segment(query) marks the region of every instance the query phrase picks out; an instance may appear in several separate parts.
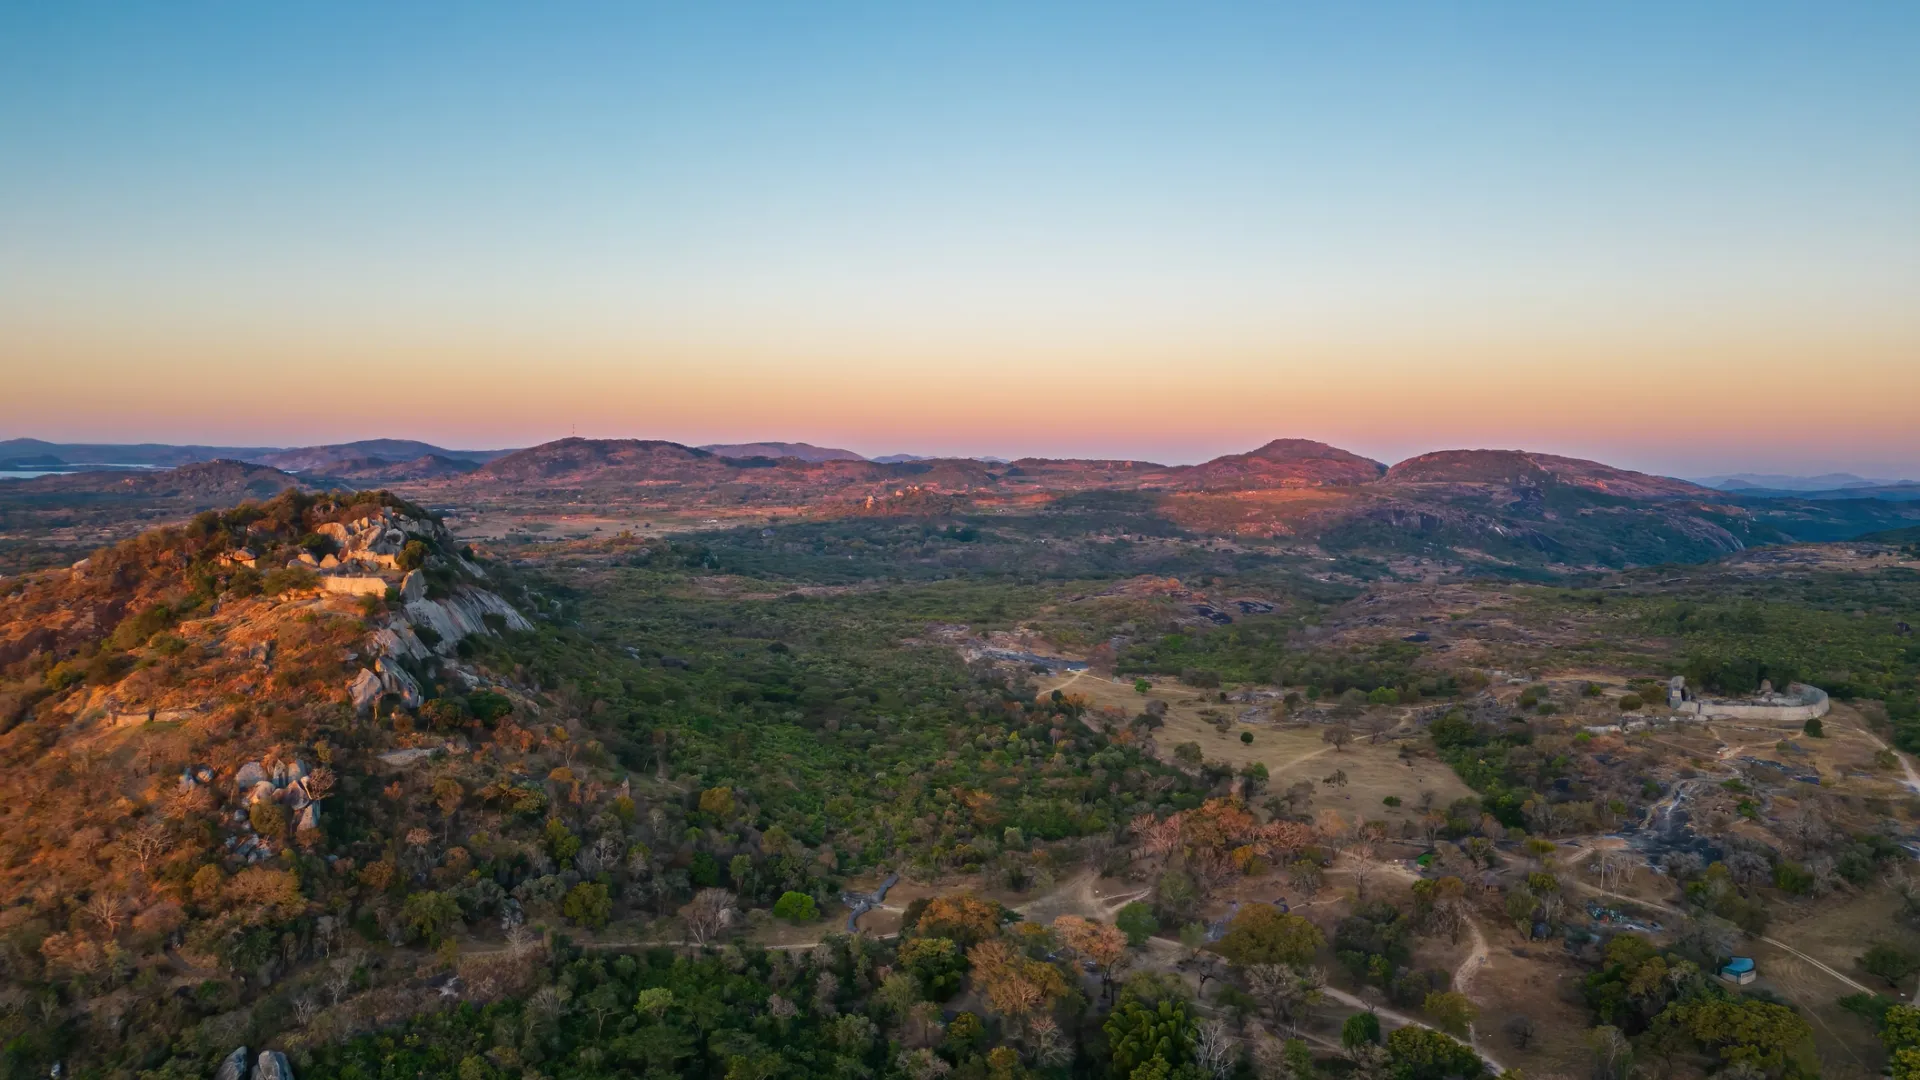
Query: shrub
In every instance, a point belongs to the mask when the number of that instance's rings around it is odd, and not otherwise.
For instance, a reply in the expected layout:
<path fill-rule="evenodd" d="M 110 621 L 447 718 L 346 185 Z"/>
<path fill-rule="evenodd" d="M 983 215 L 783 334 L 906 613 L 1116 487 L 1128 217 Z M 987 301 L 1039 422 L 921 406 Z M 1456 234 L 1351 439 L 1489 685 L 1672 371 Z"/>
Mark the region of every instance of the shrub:
<path fill-rule="evenodd" d="M 1217 672 L 1205 669 L 1188 668 L 1181 673 L 1181 678 L 1187 685 L 1197 688 L 1218 688 L 1221 684 L 1221 678 Z"/>
<path fill-rule="evenodd" d="M 1250 745 L 1253 741 L 1253 734 L 1250 732 L 1244 731 L 1240 733 L 1239 739 L 1240 738 L 1241 743 Z"/>
<path fill-rule="evenodd" d="M 1383 804 L 1389 807 L 1399 807 L 1402 803 L 1402 799 L 1396 795 L 1387 795 L 1382 800 Z"/>
<path fill-rule="evenodd" d="M 277 840 L 284 836 L 288 826 L 288 816 L 286 811 L 280 804 L 263 799 L 252 804 L 248 811 L 249 822 L 257 833 L 264 837 Z"/>
<path fill-rule="evenodd" d="M 1640 710 L 1645 704 L 1638 694 L 1626 694 L 1619 701 L 1619 706 L 1622 711 L 1630 712 Z"/>
<path fill-rule="evenodd" d="M 1816 717 L 1807 720 L 1803 728 L 1804 733 L 1808 736 L 1814 738 L 1824 738 L 1824 726 L 1820 718 Z"/>
<path fill-rule="evenodd" d="M 1920 956 L 1911 951 L 1887 943 L 1875 943 L 1860 959 L 1861 966 L 1870 973 L 1885 980 L 1891 986 L 1896 986 L 1903 980 L 1920 970 Z"/>
<path fill-rule="evenodd" d="M 425 562 L 430 550 L 424 542 L 419 540 L 411 540 L 406 543 L 396 561 L 399 568 L 403 571 L 409 571 L 420 568 Z"/>
<path fill-rule="evenodd" d="M 795 923 L 814 921 L 819 917 L 816 903 L 812 896 L 796 891 L 785 891 L 773 906 L 773 915 Z"/>
<path fill-rule="evenodd" d="M 1124 906 L 1116 915 L 1115 924 L 1127 937 L 1129 945 L 1136 947 L 1143 946 L 1160 927 L 1151 905 L 1142 901 L 1134 901 Z"/>

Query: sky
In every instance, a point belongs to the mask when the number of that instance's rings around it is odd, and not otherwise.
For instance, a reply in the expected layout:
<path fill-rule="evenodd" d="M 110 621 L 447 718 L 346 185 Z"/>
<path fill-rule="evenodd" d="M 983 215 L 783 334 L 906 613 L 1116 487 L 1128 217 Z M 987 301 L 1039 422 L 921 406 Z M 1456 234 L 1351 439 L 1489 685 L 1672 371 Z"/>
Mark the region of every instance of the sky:
<path fill-rule="evenodd" d="M 103 4 L 0 4 L 0 438 L 289 445 L 406 436 L 459 447 L 518 446 L 563 436 L 802 440 L 865 451 L 1199 460 L 1283 437 L 1318 438 L 1386 461 L 1447 447 L 1523 447 L 1679 475 L 1748 470 L 1920 474 L 1920 5 L 1892 3 L 924 4 Z"/>

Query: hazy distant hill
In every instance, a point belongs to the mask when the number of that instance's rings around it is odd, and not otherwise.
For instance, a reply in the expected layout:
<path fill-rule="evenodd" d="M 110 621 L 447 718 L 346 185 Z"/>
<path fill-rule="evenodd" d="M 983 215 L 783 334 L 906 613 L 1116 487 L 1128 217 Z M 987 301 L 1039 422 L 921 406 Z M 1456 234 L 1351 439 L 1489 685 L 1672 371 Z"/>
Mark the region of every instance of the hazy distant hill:
<path fill-rule="evenodd" d="M 289 471 L 313 471 L 333 463 L 366 459 L 381 459 L 388 463 L 409 462 L 428 457 L 481 464 L 512 452 L 503 450 L 451 450 L 415 440 L 395 439 L 373 439 L 339 444 L 301 447 L 271 452 L 248 458 Z"/>
<path fill-rule="evenodd" d="M 330 445 L 290 448 L 268 447 L 231 447 L 148 443 L 136 444 L 63 444 L 28 438 L 0 440 L 0 461 L 18 463 L 30 459 L 49 459 L 49 465 L 124 465 L 175 466 L 215 460 L 249 461 L 291 471 L 305 471 L 324 463 L 373 456 L 392 461 L 408 461 L 431 455 L 480 464 L 511 452 L 502 450 L 450 450 L 415 440 L 377 439 Z"/>
<path fill-rule="evenodd" d="M 54 474 L 28 479 L 0 480 L 0 499 L 23 499 L 65 495 L 127 496 L 143 499 L 180 499 L 208 505 L 228 505 L 250 498 L 266 498 L 290 487 L 300 486 L 299 479 L 270 466 L 225 459 L 197 462 L 169 469 L 143 470 L 104 470 Z"/>
<path fill-rule="evenodd" d="M 219 459 L 248 460 L 276 451 L 274 447 L 229 447 L 148 443 L 136 444 L 72 444 L 56 443 L 30 438 L 0 439 L 0 460 L 35 457 L 52 457 L 67 465 L 113 464 L 171 466 Z"/>
<path fill-rule="evenodd" d="M 1616 468 L 1596 462 L 1516 450 L 1448 450 L 1421 455 L 1396 464 L 1384 474 L 1386 482 L 1468 484 L 1523 487 L 1561 484 L 1628 498 L 1696 498 L 1716 495 L 1713 490 L 1687 481 Z"/>
<path fill-rule="evenodd" d="M 819 447 L 803 442 L 759 442 L 736 444 L 709 444 L 698 448 L 728 458 L 766 457 L 771 458 L 793 458 L 810 462 L 837 460 L 865 461 L 865 457 L 849 450 Z"/>
<path fill-rule="evenodd" d="M 304 474 L 319 478 L 357 483 L 385 483 L 442 479 L 464 475 L 480 468 L 479 464 L 471 460 L 450 458 L 439 454 L 427 454 L 407 461 L 396 461 L 374 456 L 359 457 L 323 462 L 302 470 Z"/>
<path fill-rule="evenodd" d="M 1739 473 L 1700 478 L 1694 481 L 1703 485 L 1725 490 L 1768 489 L 1786 491 L 1812 491 L 1888 484 L 1896 481 L 1865 478 L 1849 473 L 1831 473 L 1814 476 L 1801 476 L 1774 474 Z"/>

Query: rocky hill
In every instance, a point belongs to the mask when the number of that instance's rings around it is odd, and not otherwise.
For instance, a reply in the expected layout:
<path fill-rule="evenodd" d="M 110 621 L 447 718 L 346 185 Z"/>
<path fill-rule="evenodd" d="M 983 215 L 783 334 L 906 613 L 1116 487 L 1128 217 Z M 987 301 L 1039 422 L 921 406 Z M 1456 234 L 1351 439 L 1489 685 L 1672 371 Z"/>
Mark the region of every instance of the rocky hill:
<path fill-rule="evenodd" d="M 1179 480 L 1194 487 L 1252 489 L 1368 484 L 1378 480 L 1387 470 L 1386 465 L 1320 442 L 1298 439 L 1277 439 L 1249 453 L 1223 456 L 1178 472 Z"/>
<path fill-rule="evenodd" d="M 224 1023 L 238 986 L 271 984 L 280 972 L 322 961 L 344 944 L 349 921 L 364 920 L 361 931 L 405 941 L 401 908 L 383 899 L 416 831 L 433 822 L 426 790 L 411 809 L 399 772 L 507 731 L 523 689 L 489 662 L 499 636 L 532 629 L 483 568 L 420 508 L 383 493 L 311 495 L 297 490 L 126 540 L 70 568 L 9 580 L 0 613 L 0 941 L 0 1001 L 34 986 L 67 1002 L 37 1031 L 9 1030 L 8 1061 L 66 1059 L 72 1072 L 200 1060 L 186 1075 L 208 1075 L 234 1045 L 268 1033 Z M 176 998 L 177 987 L 221 986 L 221 995 Z M 106 1010 L 123 1020 L 95 1027 L 87 1018 Z"/>
<path fill-rule="evenodd" d="M 1636 499 L 1685 498 L 1714 498 L 1719 493 L 1691 482 L 1615 468 L 1597 462 L 1522 451 L 1492 450 L 1447 450 L 1421 455 L 1399 463 L 1386 471 L 1383 479 L 1390 484 L 1452 484 L 1525 489 L 1557 484 L 1582 488 L 1598 493 Z"/>
<path fill-rule="evenodd" d="M 359 484 L 375 484 L 435 480 L 461 476 L 476 470 L 481 466 L 471 460 L 451 458 L 438 454 L 427 454 L 410 460 L 400 461 L 374 456 L 357 457 L 321 462 L 306 470 L 316 483 L 344 481 Z"/>
<path fill-rule="evenodd" d="M 333 463 L 352 460 L 379 459 L 391 462 L 408 461 L 430 457 L 458 460 L 478 464 L 502 455 L 500 451 L 467 451 L 449 450 L 422 441 L 403 439 L 373 439 L 347 443 L 294 448 L 262 454 L 249 459 L 290 471 L 303 472 L 319 471 Z"/>

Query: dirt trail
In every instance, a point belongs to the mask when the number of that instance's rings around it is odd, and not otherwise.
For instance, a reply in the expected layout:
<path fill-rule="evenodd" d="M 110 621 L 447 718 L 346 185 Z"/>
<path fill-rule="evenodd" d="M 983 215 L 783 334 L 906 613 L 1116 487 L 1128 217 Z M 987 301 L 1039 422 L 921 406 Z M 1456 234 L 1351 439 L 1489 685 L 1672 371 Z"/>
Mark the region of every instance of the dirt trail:
<path fill-rule="evenodd" d="M 1093 889 L 1100 877 L 1096 871 L 1089 869 L 1081 872 L 1048 893 L 1010 909 L 1025 916 L 1031 912 L 1050 913 L 1055 917 L 1062 914 L 1076 914 L 1101 921 L 1111 921 L 1122 907 L 1148 895 L 1152 889 L 1143 889 L 1102 898 Z"/>
<path fill-rule="evenodd" d="M 1872 989 L 1817 959 L 1776 938 L 1762 935 L 1758 940 L 1781 950 L 1803 961 L 1855 990 L 1865 993 L 1875 993 Z M 1666 904 L 1604 890 L 1569 876 L 1565 883 L 1586 892 L 1619 900 L 1684 918 L 1689 917 L 1689 913 Z"/>
<path fill-rule="evenodd" d="M 1380 1019 L 1402 1026 L 1418 1026 L 1437 1031 L 1442 1030 L 1426 1022 L 1389 1009 L 1379 1007 L 1343 990 L 1329 986 L 1322 989 L 1326 996 L 1351 1007 L 1375 1013 Z M 1506 1068 L 1476 1045 L 1472 1048 L 1487 1064 L 1495 1074 L 1507 1072 Z"/>
<path fill-rule="evenodd" d="M 1472 985 L 1480 971 L 1490 962 L 1490 955 L 1488 945 L 1479 927 L 1471 918 L 1466 918 L 1466 925 L 1472 937 L 1472 949 L 1456 969 L 1452 979 L 1453 989 L 1471 999 Z M 1468 1025 L 1468 1043 L 1484 1059 L 1491 1061 L 1479 1042 L 1473 1024 Z"/>
<path fill-rule="evenodd" d="M 1877 749 L 1888 751 L 1893 754 L 1903 770 L 1906 785 L 1916 793 L 1920 793 L 1920 774 L 1916 772 L 1907 754 L 1891 747 L 1863 726 L 1854 728 L 1875 745 Z"/>

